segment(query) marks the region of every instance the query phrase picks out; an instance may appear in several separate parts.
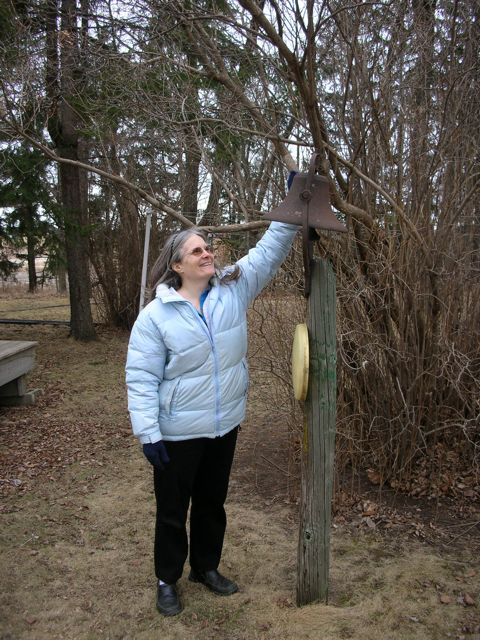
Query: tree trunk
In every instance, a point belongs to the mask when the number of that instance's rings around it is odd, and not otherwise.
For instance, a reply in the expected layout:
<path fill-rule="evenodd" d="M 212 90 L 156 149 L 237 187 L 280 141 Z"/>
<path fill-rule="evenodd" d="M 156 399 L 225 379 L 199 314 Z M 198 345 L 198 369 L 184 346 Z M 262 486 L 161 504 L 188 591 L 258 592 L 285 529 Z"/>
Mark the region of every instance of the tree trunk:
<path fill-rule="evenodd" d="M 58 155 L 73 160 L 81 160 L 79 146 L 79 115 L 72 105 L 76 93 L 79 73 L 78 52 L 77 8 L 75 0 L 61 0 L 61 32 L 58 31 L 58 7 L 55 0 L 50 0 L 48 8 L 47 23 L 47 92 L 51 101 L 53 111 L 48 123 L 49 132 L 57 148 Z M 86 181 L 78 167 L 62 163 L 59 167 L 60 192 L 64 215 L 65 241 L 71 312 L 71 335 L 78 340 L 90 340 L 96 337 L 90 305 L 90 285 L 88 251 L 88 227 Z"/>
<path fill-rule="evenodd" d="M 201 157 L 197 145 L 193 136 L 187 134 L 185 152 L 184 175 L 184 183 L 182 187 L 182 214 L 195 224 L 197 215 L 198 205 L 199 171 Z"/>
<path fill-rule="evenodd" d="M 28 205 L 25 209 L 25 223 L 27 239 L 27 259 L 28 269 L 29 293 L 35 293 L 37 289 L 37 284 L 35 260 L 36 242 L 33 229 L 34 223 L 34 208 L 32 205 Z"/>
<path fill-rule="evenodd" d="M 95 332 L 90 304 L 90 282 L 88 254 L 88 238 L 85 231 L 87 222 L 85 207 L 81 205 L 85 200 L 82 193 L 78 167 L 61 163 L 59 170 L 65 229 L 65 243 L 69 284 L 69 293 L 71 312 L 71 333 L 74 338 L 80 340 L 90 340 L 95 338 Z M 67 158 L 76 159 L 76 148 L 58 148 L 59 155 Z"/>
<path fill-rule="evenodd" d="M 57 285 L 57 293 L 62 295 L 67 293 L 67 277 L 66 270 L 64 265 L 59 265 L 57 269 L 56 275 Z"/>
<path fill-rule="evenodd" d="M 183 215 L 196 224 L 198 209 L 199 172 L 201 157 L 201 152 L 198 146 L 194 130 L 190 125 L 186 125 L 185 132 L 183 174 L 184 179 L 181 194 L 181 207 Z M 193 119 L 198 111 L 198 89 L 193 86 L 188 88 L 188 99 L 185 105 L 186 112 L 185 116 L 188 120 Z M 190 65 L 194 66 L 197 64 L 196 57 L 190 53 L 187 57 Z"/>

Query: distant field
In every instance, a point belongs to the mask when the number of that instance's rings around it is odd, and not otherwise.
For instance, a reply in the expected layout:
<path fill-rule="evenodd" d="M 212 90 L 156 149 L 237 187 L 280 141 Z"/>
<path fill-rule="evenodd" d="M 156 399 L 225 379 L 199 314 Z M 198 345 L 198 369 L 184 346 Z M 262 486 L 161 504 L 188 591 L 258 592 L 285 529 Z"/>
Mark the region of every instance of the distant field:
<path fill-rule="evenodd" d="M 58 295 L 52 287 L 30 295 L 24 286 L 17 286 L 15 287 L 5 287 L 0 290 L 0 319 L 37 320 L 55 320 L 70 321 L 70 308 L 68 295 Z M 94 318 L 96 320 L 96 304 L 92 301 L 91 305 Z"/>

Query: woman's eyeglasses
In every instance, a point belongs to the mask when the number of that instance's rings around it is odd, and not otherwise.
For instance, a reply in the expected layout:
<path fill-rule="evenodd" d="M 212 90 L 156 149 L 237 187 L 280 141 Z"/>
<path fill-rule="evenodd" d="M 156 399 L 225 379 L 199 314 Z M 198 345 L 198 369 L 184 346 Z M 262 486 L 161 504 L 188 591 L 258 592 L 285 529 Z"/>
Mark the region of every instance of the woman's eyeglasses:
<path fill-rule="evenodd" d="M 206 252 L 211 255 L 215 254 L 214 253 L 214 250 L 212 246 L 213 245 L 207 245 L 204 247 L 197 247 L 191 251 L 186 254 L 187 255 L 192 255 L 196 257 L 200 257 L 204 252 Z"/>

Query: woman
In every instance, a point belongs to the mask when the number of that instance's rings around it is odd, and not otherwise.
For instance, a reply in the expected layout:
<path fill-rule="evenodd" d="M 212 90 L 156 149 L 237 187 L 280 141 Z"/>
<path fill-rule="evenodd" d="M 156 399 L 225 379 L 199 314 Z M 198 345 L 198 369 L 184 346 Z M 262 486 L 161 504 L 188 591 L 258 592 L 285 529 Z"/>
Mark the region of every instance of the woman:
<path fill-rule="evenodd" d="M 215 263 L 213 250 L 202 231 L 195 228 L 175 233 L 166 243 L 153 269 L 152 279 L 156 286 L 156 296 L 139 315 L 131 333 L 126 367 L 129 408 L 134 433 L 142 443 L 144 453 L 154 469 L 154 484 L 157 507 L 154 551 L 155 571 L 158 579 L 157 608 L 164 615 L 174 615 L 183 610 L 176 587 L 189 551 L 190 570 L 189 579 L 202 584 L 218 595 L 230 595 L 238 590 L 237 584 L 218 573 L 226 524 L 224 505 L 239 425 L 244 418 L 248 383 L 247 356 L 247 307 L 273 276 L 289 251 L 298 226 L 273 222 L 257 245 L 233 266 L 219 272 Z M 189 550 L 186 529 L 187 512 L 191 501 Z"/>

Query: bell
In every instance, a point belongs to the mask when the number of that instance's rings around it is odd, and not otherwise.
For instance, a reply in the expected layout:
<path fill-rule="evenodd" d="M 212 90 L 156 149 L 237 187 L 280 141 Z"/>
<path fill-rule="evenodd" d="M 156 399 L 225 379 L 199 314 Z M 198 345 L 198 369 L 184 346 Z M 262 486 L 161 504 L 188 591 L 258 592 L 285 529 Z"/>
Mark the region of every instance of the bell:
<path fill-rule="evenodd" d="M 315 229 L 323 229 L 341 232 L 347 232 L 346 226 L 337 219 L 330 206 L 329 185 L 327 178 L 316 173 L 316 163 L 318 154 L 313 154 L 308 173 L 297 173 L 294 177 L 291 188 L 286 197 L 278 206 L 264 215 L 264 219 L 299 225 L 303 225 L 306 217 L 308 227 Z"/>
<path fill-rule="evenodd" d="M 311 265 L 313 258 L 313 241 L 318 238 L 315 229 L 323 229 L 342 232 L 347 232 L 347 227 L 337 219 L 332 210 L 330 204 L 328 179 L 319 174 L 320 153 L 314 153 L 311 159 L 308 173 L 299 173 L 295 175 L 290 189 L 286 197 L 279 205 L 270 212 L 263 215 L 265 219 L 298 225 L 302 225 L 304 276 L 304 296 L 308 298 L 310 294 L 311 284 Z"/>

